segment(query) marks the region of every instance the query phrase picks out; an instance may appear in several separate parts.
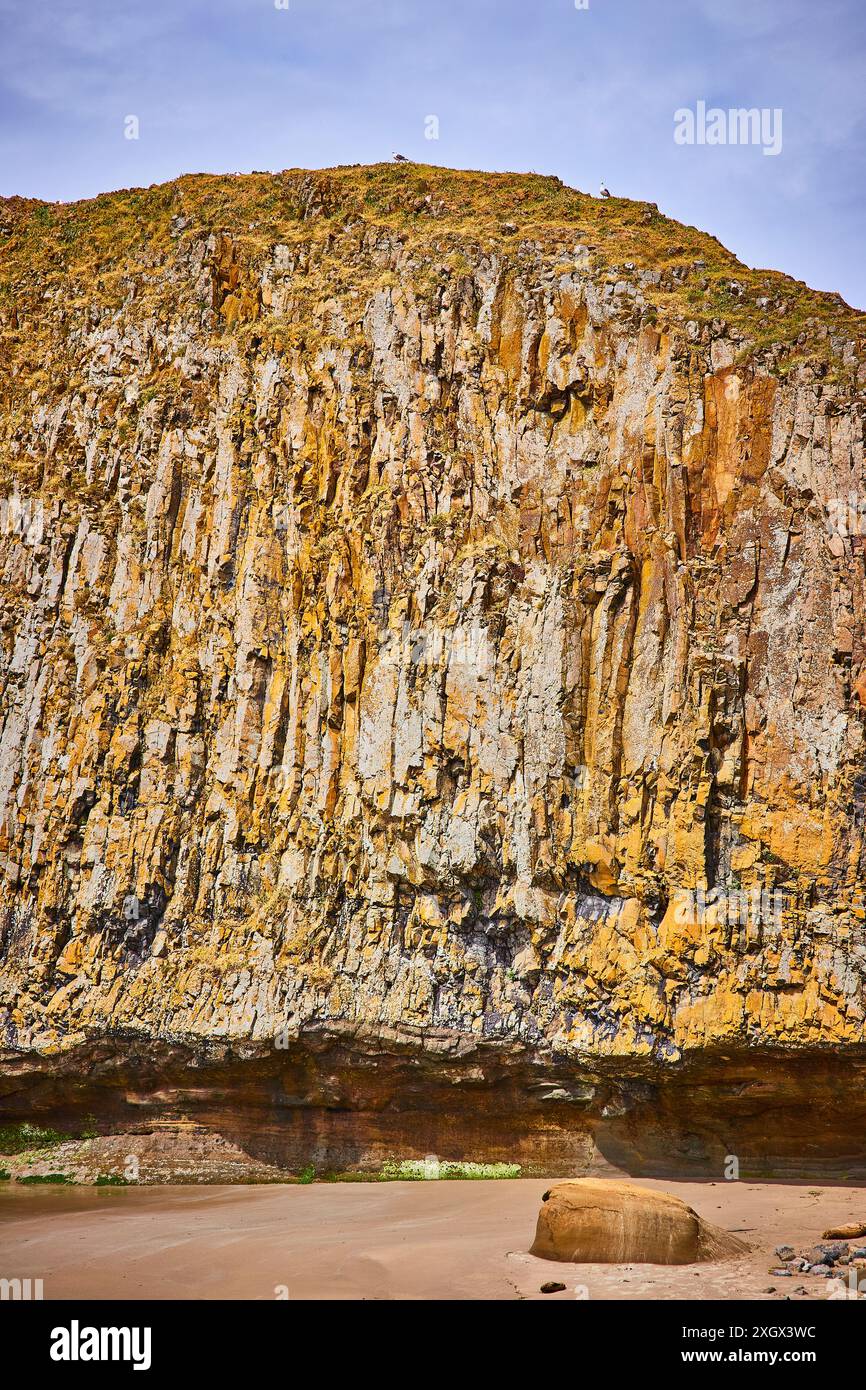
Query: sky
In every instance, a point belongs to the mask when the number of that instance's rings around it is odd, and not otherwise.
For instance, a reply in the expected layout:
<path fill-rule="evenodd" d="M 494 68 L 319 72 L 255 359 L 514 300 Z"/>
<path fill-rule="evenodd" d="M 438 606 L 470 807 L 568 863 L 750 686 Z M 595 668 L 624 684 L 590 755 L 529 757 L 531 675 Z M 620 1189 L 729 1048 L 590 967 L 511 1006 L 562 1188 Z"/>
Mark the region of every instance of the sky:
<path fill-rule="evenodd" d="M 556 174 L 571 186 L 596 194 L 602 181 L 614 194 L 655 201 L 664 213 L 712 233 L 751 266 L 777 268 L 866 310 L 866 260 L 863 231 L 866 186 L 866 4 L 863 0 L 0 0 L 0 192 L 67 201 L 201 171 L 234 172 L 377 162 L 397 151 L 420 161 L 454 167 Z M 711 110 L 766 109 L 764 143 L 677 143 L 677 112 L 694 112 L 697 136 L 699 103 Z"/>

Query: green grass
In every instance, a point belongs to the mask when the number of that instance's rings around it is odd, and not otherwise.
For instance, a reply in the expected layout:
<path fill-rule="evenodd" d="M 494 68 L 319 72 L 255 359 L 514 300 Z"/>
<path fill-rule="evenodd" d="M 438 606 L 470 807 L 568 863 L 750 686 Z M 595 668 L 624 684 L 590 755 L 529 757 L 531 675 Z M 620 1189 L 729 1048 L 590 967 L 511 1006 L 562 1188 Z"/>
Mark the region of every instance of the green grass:
<path fill-rule="evenodd" d="M 48 1147 L 67 1141 L 70 1136 L 62 1134 L 55 1130 L 27 1123 L 0 1126 L 0 1153 L 7 1155 L 20 1153 L 32 1149 Z"/>
<path fill-rule="evenodd" d="M 108 1186 L 113 1187 L 131 1185 L 125 1177 L 117 1175 L 109 1175 L 99 1174 L 94 1181 L 94 1186 L 99 1187 L 104 1187 Z"/>
<path fill-rule="evenodd" d="M 379 1177 L 380 1181 L 467 1180 L 495 1180 L 518 1178 L 521 1174 L 521 1165 L 504 1163 L 480 1163 L 457 1161 L 440 1161 L 436 1169 L 430 1172 L 426 1160 L 390 1160 L 384 1164 Z"/>
<path fill-rule="evenodd" d="M 663 286 L 644 289 L 662 323 L 723 319 L 748 339 L 750 354 L 779 343 L 794 353 L 800 332 L 806 332 L 806 356 L 839 366 L 840 342 L 864 339 L 864 315 L 850 308 L 837 295 L 814 291 L 783 273 L 746 267 L 712 235 L 669 219 L 653 203 L 616 197 L 602 202 L 549 176 L 450 169 L 412 163 L 231 176 L 189 175 L 158 187 L 122 190 L 72 204 L 47 204 L 28 199 L 4 200 L 4 279 L 17 303 L 32 301 L 35 328 L 43 326 L 38 311 L 45 286 L 62 283 L 71 300 L 98 297 L 105 305 L 123 302 L 129 276 L 140 277 L 147 294 L 171 308 L 178 291 L 164 273 L 179 244 L 169 228 L 173 214 L 182 212 L 189 224 L 181 236 L 203 236 L 218 226 L 229 230 L 242 279 L 234 298 L 252 293 L 248 308 L 230 331 L 242 334 L 246 315 L 262 327 L 253 292 L 262 263 L 275 241 L 313 250 L 316 268 L 310 280 L 313 294 L 337 293 L 347 276 L 362 295 L 387 283 L 389 273 L 346 260 L 357 252 L 355 233 L 345 236 L 342 229 L 358 220 L 405 234 L 413 256 L 415 290 L 471 267 L 492 250 L 503 251 L 517 268 L 526 242 L 541 248 L 548 265 L 567 274 L 576 243 L 585 246 L 595 272 L 630 279 L 643 269 L 662 272 Z M 45 361 L 45 345 L 33 341 L 21 364 L 37 376 Z M 302 277 L 297 276 L 294 291 L 303 299 Z"/>
<path fill-rule="evenodd" d="M 43 1174 L 33 1174 L 17 1177 L 17 1183 L 24 1185 L 71 1185 L 73 1181 L 68 1175 L 57 1172 Z"/>
<path fill-rule="evenodd" d="M 0 1182 L 5 1182 L 11 1180 L 11 1174 L 8 1170 L 0 1169 Z"/>
<path fill-rule="evenodd" d="M 439 1161 L 436 1168 L 428 1167 L 427 1161 L 422 1159 L 387 1160 L 378 1172 L 365 1172 L 351 1171 L 318 1173 L 314 1165 L 309 1163 L 298 1177 L 288 1181 L 307 1185 L 315 1182 L 330 1183 L 359 1183 L 403 1181 L 446 1180 L 482 1180 L 486 1181 L 517 1178 L 522 1175 L 521 1165 L 505 1163 L 479 1163 L 464 1161 Z"/>

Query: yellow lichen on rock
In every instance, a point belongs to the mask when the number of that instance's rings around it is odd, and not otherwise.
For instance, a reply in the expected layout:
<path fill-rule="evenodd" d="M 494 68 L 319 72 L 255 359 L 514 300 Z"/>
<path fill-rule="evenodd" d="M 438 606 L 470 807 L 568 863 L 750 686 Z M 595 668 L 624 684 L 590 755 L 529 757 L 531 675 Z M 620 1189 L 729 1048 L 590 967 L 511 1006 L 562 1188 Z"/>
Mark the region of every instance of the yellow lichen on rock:
<path fill-rule="evenodd" d="M 618 1056 L 665 1067 L 710 1048 L 847 1046 L 864 1042 L 863 843 L 863 550 L 856 528 L 838 524 L 839 501 L 863 488 L 863 316 L 802 289 L 817 358 L 792 364 L 793 322 L 766 340 L 753 271 L 728 316 L 700 313 L 682 291 L 736 267 L 717 244 L 624 202 L 606 208 L 551 181 L 429 172 L 341 171 L 229 180 L 206 177 L 50 212 L 17 199 L 3 203 L 0 434 L 6 472 L 0 575 L 0 958 L 0 1011 L 10 1046 L 38 1051 L 112 1033 L 267 1045 L 282 1029 L 394 1042 L 416 1051 L 497 1045 L 587 1066 Z M 503 241 L 498 224 L 519 191 L 521 236 Z M 399 180 L 425 179 L 419 212 L 405 214 Z"/>

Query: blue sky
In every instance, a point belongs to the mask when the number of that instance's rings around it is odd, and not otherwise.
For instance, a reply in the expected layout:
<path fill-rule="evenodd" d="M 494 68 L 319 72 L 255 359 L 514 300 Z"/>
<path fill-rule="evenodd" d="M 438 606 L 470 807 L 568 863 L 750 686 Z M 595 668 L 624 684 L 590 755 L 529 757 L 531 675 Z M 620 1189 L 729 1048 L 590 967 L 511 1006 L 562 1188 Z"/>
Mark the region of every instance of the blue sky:
<path fill-rule="evenodd" d="M 665 213 L 710 231 L 751 265 L 773 266 L 866 308 L 863 218 L 866 195 L 866 7 L 863 0 L 590 0 L 585 10 L 570 0 L 292 0 L 281 10 L 273 0 L 0 0 L 0 192 L 69 200 L 114 188 L 163 181 L 183 172 L 264 170 L 378 161 L 397 149 L 411 157 L 448 166 L 554 173 L 575 187 L 595 193 L 602 178 L 614 193 L 656 201 Z M 710 107 L 782 108 L 783 146 L 775 158 L 753 145 L 683 146 L 673 140 L 674 112 L 702 100 Z M 138 116 L 139 140 L 124 139 L 124 119 Z M 439 119 L 439 140 L 425 140 L 425 117 Z"/>

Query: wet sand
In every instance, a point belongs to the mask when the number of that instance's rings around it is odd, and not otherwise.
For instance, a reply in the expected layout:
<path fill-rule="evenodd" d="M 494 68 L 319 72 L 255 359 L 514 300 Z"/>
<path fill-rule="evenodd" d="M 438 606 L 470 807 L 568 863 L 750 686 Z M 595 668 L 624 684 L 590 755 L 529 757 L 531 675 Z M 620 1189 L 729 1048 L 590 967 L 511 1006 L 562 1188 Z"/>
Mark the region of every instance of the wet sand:
<path fill-rule="evenodd" d="M 0 1188 L 0 1277 L 42 1278 L 45 1298 L 148 1299 L 273 1299 L 286 1289 L 289 1299 L 574 1299 L 576 1295 L 599 1299 L 826 1299 L 828 1281 L 807 1275 L 779 1278 L 768 1275 L 775 1245 L 812 1246 L 829 1225 L 866 1216 L 866 1188 L 737 1183 L 690 1183 L 647 1181 L 641 1184 L 678 1195 L 710 1221 L 734 1231 L 753 1246 L 748 1257 L 723 1263 L 680 1267 L 558 1264 L 529 1256 L 541 1196 L 551 1180 L 524 1180 L 319 1184 L 291 1186 L 25 1189 L 4 1183 Z M 541 1295 L 539 1286 L 550 1279 L 567 1284 L 564 1293 Z"/>

